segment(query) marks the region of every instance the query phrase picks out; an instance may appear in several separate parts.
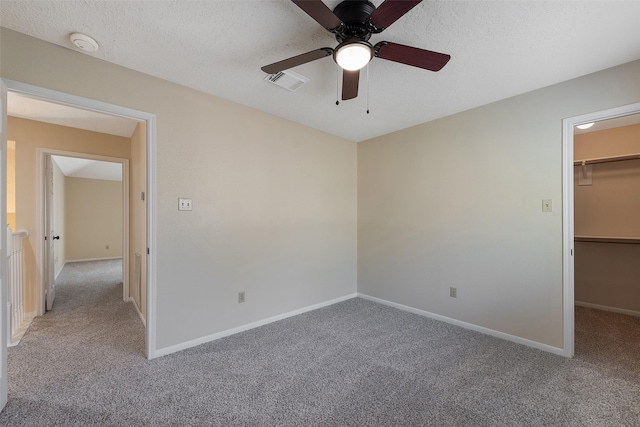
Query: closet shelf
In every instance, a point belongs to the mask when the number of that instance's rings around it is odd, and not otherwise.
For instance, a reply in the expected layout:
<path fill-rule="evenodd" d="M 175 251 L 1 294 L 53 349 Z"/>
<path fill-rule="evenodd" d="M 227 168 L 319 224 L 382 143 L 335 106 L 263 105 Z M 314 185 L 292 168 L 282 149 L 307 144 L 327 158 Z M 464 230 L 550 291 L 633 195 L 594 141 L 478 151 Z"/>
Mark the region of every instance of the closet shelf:
<path fill-rule="evenodd" d="M 585 242 L 608 243 L 635 244 L 640 244 L 640 237 L 626 237 L 604 236 L 593 236 L 579 235 L 575 235 L 573 239 L 577 242 Z"/>
<path fill-rule="evenodd" d="M 636 153 L 634 154 L 630 154 L 617 156 L 605 157 L 593 158 L 589 159 L 577 160 L 574 161 L 574 165 L 585 165 L 603 163 L 614 162 L 628 160 L 633 160 L 640 159 L 640 153 Z"/>

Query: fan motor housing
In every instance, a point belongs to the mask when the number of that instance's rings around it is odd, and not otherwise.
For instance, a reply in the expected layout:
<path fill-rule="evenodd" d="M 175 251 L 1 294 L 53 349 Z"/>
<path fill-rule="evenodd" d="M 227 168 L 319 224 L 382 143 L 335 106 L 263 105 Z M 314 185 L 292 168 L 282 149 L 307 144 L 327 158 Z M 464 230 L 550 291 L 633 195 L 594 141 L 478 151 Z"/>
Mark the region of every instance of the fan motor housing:
<path fill-rule="evenodd" d="M 335 30 L 335 34 L 337 41 L 341 43 L 350 39 L 357 39 L 365 41 L 369 40 L 372 34 L 372 29 L 369 21 L 371 14 L 375 11 L 376 7 L 369 1 L 351 1 L 347 0 L 342 2 L 336 6 L 333 12 L 344 24 Z"/>

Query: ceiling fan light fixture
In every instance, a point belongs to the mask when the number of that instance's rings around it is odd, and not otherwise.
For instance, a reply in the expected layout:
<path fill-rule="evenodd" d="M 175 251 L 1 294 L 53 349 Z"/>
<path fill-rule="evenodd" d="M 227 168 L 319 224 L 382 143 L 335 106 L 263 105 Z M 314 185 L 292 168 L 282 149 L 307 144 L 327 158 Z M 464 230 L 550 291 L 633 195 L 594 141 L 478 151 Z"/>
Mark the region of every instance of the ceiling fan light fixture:
<path fill-rule="evenodd" d="M 334 61 L 342 68 L 349 71 L 354 71 L 359 70 L 366 66 L 371 60 L 373 56 L 373 48 L 371 44 L 365 41 L 359 40 L 349 40 L 340 44 L 334 51 Z"/>

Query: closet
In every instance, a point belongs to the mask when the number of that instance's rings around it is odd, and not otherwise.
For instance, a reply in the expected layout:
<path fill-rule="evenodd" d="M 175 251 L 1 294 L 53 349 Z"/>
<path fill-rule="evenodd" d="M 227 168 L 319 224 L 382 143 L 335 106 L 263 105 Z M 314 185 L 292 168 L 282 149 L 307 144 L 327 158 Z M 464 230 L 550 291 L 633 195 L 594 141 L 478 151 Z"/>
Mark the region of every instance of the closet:
<path fill-rule="evenodd" d="M 574 185 L 575 275 L 575 304 L 579 305 L 640 316 L 640 117 L 636 117 L 635 124 L 607 128 L 606 122 L 600 122 L 594 131 L 574 134 Z M 633 123 L 632 116 L 628 116 L 622 123 Z"/>

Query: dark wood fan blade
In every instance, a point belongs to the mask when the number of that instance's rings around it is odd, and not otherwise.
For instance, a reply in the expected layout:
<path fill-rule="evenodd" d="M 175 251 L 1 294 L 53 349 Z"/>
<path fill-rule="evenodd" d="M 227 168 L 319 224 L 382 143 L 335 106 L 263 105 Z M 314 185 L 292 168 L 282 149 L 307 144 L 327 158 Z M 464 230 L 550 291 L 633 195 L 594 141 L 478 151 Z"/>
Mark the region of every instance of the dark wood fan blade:
<path fill-rule="evenodd" d="M 312 51 L 286 59 L 272 64 L 261 67 L 264 72 L 270 74 L 274 74 L 284 70 L 316 60 L 333 54 L 333 48 L 325 48 L 327 47 Z"/>
<path fill-rule="evenodd" d="M 371 14 L 370 21 L 378 30 L 375 32 L 380 32 L 388 27 L 418 4 L 422 2 L 422 0 L 386 0 Z"/>
<path fill-rule="evenodd" d="M 388 42 L 379 42 L 374 48 L 375 56 L 384 59 L 400 63 L 433 71 L 439 71 L 447 64 L 451 57 L 450 55 L 426 50 L 409 46 Z"/>
<path fill-rule="evenodd" d="M 321 0 L 293 0 L 291 1 L 299 7 L 326 29 L 330 31 L 341 26 L 342 22 Z"/>
<path fill-rule="evenodd" d="M 360 74 L 360 70 L 353 71 L 343 70 L 342 89 L 342 100 L 347 100 L 352 99 L 357 97 L 358 93 L 359 80 Z"/>

